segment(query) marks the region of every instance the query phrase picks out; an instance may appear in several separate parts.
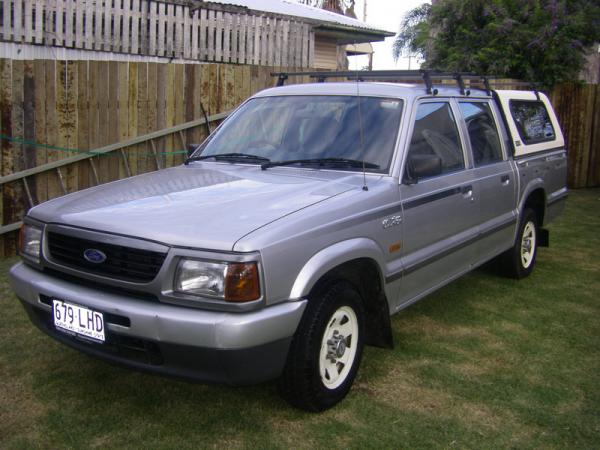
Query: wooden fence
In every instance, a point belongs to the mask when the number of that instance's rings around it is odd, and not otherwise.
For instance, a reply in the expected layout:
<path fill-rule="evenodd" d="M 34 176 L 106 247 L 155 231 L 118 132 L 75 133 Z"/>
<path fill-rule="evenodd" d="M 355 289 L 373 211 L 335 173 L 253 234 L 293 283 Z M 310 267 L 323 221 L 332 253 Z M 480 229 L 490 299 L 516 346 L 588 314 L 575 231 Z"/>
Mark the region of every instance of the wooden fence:
<path fill-rule="evenodd" d="M 0 198 L 0 227 L 5 231 L 20 220 L 30 205 L 101 183 L 182 163 L 186 144 L 201 142 L 206 134 L 202 104 L 208 116 L 229 111 L 253 93 L 276 83 L 269 73 L 280 68 L 218 64 L 179 64 L 41 60 L 29 61 L 0 59 L 0 174 L 2 194 Z M 138 137 L 187 122 L 194 126 L 176 128 L 167 134 L 130 145 L 125 148 L 111 147 L 113 151 L 51 170 L 27 176 L 24 184 L 22 178 L 13 176 L 26 170 Z M 15 233 L 10 232 L 0 238 L 0 256 L 15 254 Z"/>
<path fill-rule="evenodd" d="M 556 87 L 550 94 L 550 98 L 556 111 L 566 139 L 568 152 L 568 183 L 570 188 L 580 188 L 600 186 L 600 84 L 564 84 Z"/>
<path fill-rule="evenodd" d="M 129 54 L 215 62 L 307 68 L 313 66 L 314 56 L 314 33 L 310 24 L 284 16 L 280 16 L 216 4 L 209 4 L 191 8 L 188 2 L 174 0 L 169 2 L 150 0 L 1 0 L 0 5 L 0 34 L 2 41 L 77 49 L 115 52 Z"/>
<path fill-rule="evenodd" d="M 38 60 L 32 61 L 0 59 L 0 230 L 10 232 L 0 235 L 0 256 L 15 254 L 15 227 L 30 206 L 61 195 L 113 180 L 182 163 L 186 143 L 200 142 L 206 135 L 203 106 L 207 115 L 215 115 L 229 111 L 251 94 L 276 83 L 269 73 L 282 68 L 217 64 L 166 64 L 160 63 Z M 569 153 L 569 186 L 574 188 L 600 185 L 600 94 L 598 85 L 564 85 L 556 88 L 550 95 L 566 135 Z M 288 83 L 309 81 L 297 78 L 290 79 Z M 89 149 L 103 154 L 90 157 Z M 42 166 L 44 170 L 31 170 Z"/>

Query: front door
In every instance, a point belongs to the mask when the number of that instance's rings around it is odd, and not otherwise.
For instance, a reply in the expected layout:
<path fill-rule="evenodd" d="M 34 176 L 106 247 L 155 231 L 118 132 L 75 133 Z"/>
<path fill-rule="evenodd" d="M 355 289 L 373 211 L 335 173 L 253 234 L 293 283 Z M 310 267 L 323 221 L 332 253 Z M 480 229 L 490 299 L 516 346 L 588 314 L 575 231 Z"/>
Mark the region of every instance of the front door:
<path fill-rule="evenodd" d="M 473 172 L 467 169 L 467 160 L 456 122 L 457 111 L 451 100 L 437 100 L 423 101 L 417 107 L 408 155 L 436 155 L 441 159 L 442 169 L 439 175 L 417 180 L 416 184 L 402 184 L 400 190 L 403 212 L 403 229 L 402 250 L 403 270 L 401 276 L 400 293 L 396 307 L 414 301 L 433 290 L 442 283 L 469 270 L 476 253 L 473 237 L 478 234 L 478 197 L 473 180 Z"/>

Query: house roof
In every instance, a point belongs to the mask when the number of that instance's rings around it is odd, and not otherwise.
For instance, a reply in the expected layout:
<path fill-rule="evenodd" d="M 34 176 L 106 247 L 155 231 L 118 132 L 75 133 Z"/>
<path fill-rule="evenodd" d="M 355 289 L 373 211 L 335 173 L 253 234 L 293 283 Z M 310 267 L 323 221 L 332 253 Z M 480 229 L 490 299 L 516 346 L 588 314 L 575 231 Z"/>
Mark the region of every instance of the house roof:
<path fill-rule="evenodd" d="M 253 10 L 267 12 L 313 20 L 319 22 L 325 26 L 329 25 L 332 29 L 342 29 L 348 31 L 354 30 L 360 32 L 383 36 L 391 36 L 396 34 L 385 30 L 382 30 L 356 19 L 326 10 L 302 4 L 292 0 L 209 0 L 211 3 L 215 3 L 243 7 Z"/>

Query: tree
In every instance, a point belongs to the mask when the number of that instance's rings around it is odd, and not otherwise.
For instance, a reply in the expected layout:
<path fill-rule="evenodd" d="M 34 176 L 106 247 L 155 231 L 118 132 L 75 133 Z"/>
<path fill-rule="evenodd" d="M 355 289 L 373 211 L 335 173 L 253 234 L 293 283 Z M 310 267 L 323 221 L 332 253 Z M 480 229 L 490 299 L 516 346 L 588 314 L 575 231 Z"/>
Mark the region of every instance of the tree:
<path fill-rule="evenodd" d="M 557 83 L 576 79 L 585 62 L 586 51 L 596 42 L 600 41 L 600 6 L 597 0 L 442 0 L 433 6 L 426 5 L 417 8 L 406 15 L 394 45 L 394 56 L 409 52 L 419 52 L 426 58 L 426 68 L 449 71 L 466 71 L 541 82 L 547 88 Z"/>

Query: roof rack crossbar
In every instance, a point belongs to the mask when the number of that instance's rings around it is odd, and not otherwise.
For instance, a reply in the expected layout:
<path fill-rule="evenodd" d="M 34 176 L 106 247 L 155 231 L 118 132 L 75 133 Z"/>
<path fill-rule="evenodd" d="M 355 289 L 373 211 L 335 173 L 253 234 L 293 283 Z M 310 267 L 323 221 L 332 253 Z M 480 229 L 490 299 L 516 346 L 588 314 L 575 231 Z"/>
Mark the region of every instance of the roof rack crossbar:
<path fill-rule="evenodd" d="M 433 80 L 452 80 L 456 81 L 462 95 L 470 95 L 470 91 L 465 88 L 465 80 L 475 81 L 480 83 L 483 81 L 489 96 L 491 91 L 487 77 L 466 72 L 440 72 L 432 70 L 376 70 L 372 71 L 316 71 L 294 72 L 279 72 L 271 73 L 271 76 L 278 78 L 277 86 L 282 86 L 290 76 L 307 76 L 311 78 L 315 78 L 318 82 L 324 82 L 329 78 L 345 78 L 349 80 L 365 81 L 366 80 L 391 80 L 389 81 L 409 80 L 415 82 L 422 80 L 426 87 L 426 90 L 429 95 L 437 95 L 437 89 L 434 89 Z"/>

